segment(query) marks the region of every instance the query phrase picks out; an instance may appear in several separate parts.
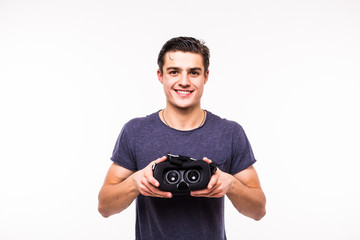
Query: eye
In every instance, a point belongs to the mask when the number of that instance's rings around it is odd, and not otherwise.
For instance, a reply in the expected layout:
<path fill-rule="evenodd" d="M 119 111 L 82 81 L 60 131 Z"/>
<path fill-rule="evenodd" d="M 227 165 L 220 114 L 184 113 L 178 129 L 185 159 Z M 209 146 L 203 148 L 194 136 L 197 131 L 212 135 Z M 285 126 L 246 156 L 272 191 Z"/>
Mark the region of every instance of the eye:
<path fill-rule="evenodd" d="M 192 71 L 191 70 L 190 75 L 195 76 L 197 76 L 201 74 L 197 71 Z"/>
<path fill-rule="evenodd" d="M 174 70 L 173 70 L 169 72 L 170 75 L 174 75 L 178 74 L 178 71 Z"/>

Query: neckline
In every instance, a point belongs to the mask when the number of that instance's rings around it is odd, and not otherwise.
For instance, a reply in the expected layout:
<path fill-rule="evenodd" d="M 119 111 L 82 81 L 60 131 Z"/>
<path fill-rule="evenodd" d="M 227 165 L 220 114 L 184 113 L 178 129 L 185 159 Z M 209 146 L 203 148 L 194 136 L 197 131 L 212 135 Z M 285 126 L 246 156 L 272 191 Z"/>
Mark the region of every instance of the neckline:
<path fill-rule="evenodd" d="M 174 128 L 173 128 L 166 124 L 162 121 L 159 115 L 162 114 L 159 112 L 163 110 L 161 109 L 162 110 L 158 110 L 155 114 L 156 114 L 156 118 L 159 123 L 164 127 L 176 132 L 185 133 L 190 133 L 198 130 L 201 129 L 206 126 L 209 118 L 211 114 L 210 112 L 205 109 L 202 110 L 206 113 L 206 116 L 202 125 L 193 129 L 187 130 L 181 130 Z"/>

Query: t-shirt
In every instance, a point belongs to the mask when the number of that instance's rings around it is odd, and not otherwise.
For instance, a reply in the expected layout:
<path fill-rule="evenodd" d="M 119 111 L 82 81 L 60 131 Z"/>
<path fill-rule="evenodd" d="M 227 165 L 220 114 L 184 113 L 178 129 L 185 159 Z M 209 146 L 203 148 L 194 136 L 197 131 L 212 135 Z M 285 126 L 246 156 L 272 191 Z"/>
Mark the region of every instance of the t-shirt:
<path fill-rule="evenodd" d="M 164 156 L 168 153 L 188 156 L 196 159 L 209 158 L 223 171 L 234 175 L 255 163 L 255 159 L 249 142 L 242 127 L 238 123 L 221 118 L 208 111 L 205 122 L 201 127 L 187 131 L 182 131 L 171 128 L 161 121 L 157 112 L 142 118 L 136 118 L 125 124 L 117 140 L 111 159 L 114 163 L 133 171 L 141 170 L 152 161 Z M 189 240 L 194 239 L 199 240 L 226 239 L 224 219 L 224 197 L 216 198 L 193 197 L 189 195 L 175 195 L 170 199 L 150 197 L 139 194 L 136 200 L 136 239 L 141 240 L 184 239 Z"/>

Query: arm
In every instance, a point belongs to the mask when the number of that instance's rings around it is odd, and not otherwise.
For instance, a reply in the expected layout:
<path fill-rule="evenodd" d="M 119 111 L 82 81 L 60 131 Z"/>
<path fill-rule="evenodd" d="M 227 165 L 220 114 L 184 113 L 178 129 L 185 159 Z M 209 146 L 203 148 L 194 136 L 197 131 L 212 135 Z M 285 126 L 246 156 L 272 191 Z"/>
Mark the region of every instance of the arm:
<path fill-rule="evenodd" d="M 152 162 L 145 168 L 136 172 L 127 169 L 114 163 L 110 167 L 109 169 L 103 185 L 99 193 L 98 200 L 99 200 L 98 209 L 102 216 L 107 217 L 119 213 L 128 207 L 139 194 L 142 194 L 146 196 L 161 197 L 171 197 L 171 193 L 161 191 L 156 188 L 159 184 L 153 176 L 152 171 L 152 165 L 166 160 L 166 157 L 162 157 Z"/>
<path fill-rule="evenodd" d="M 229 174 L 232 178 L 232 182 L 231 186 L 226 194 L 232 203 L 239 212 L 243 214 L 256 220 L 260 220 L 266 213 L 265 204 L 266 206 L 266 199 L 264 194 L 261 188 L 259 179 L 256 171 L 254 167 L 251 166 L 234 175 L 233 176 Z"/>
<path fill-rule="evenodd" d="M 103 217 L 108 217 L 112 215 L 120 212 L 127 208 L 138 195 L 139 193 L 136 187 L 134 176 L 134 172 L 113 163 L 109 169 L 103 185 L 99 193 L 98 200 L 98 209 Z"/>
<path fill-rule="evenodd" d="M 260 220 L 264 216 L 266 212 L 265 207 L 266 201 L 265 196 L 261 188 L 259 179 L 255 169 L 253 166 L 251 166 L 245 169 L 234 175 L 229 174 L 224 172 L 217 168 L 217 170 L 210 180 L 209 184 L 207 189 L 195 191 L 191 192 L 191 195 L 197 197 L 221 197 L 226 194 L 231 201 L 235 208 L 241 213 L 247 216 L 256 220 Z M 208 162 L 212 162 L 210 160 L 205 158 L 204 160 Z"/>

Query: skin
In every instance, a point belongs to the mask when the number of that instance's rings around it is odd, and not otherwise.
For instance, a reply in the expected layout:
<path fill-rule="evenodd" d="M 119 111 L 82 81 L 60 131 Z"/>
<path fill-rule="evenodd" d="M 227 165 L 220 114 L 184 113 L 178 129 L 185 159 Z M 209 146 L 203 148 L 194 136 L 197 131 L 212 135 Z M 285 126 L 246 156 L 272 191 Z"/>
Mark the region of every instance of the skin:
<path fill-rule="evenodd" d="M 169 52 L 164 55 L 165 60 L 162 74 L 160 70 L 157 71 L 158 78 L 163 87 L 166 98 L 166 107 L 164 113 L 159 114 L 160 118 L 164 115 L 167 123 L 173 128 L 181 130 L 190 130 L 199 126 L 203 119 L 203 111 L 201 108 L 201 98 L 203 94 L 204 86 L 208 80 L 209 72 L 210 71 L 204 72 L 203 60 L 201 55 L 193 53 L 176 51 L 177 52 Z"/>
<path fill-rule="evenodd" d="M 201 99 L 206 82 L 208 81 L 209 71 L 205 72 L 201 55 L 194 53 L 177 51 L 175 52 L 168 52 L 164 57 L 163 73 L 159 70 L 157 71 L 158 79 L 163 86 L 166 99 L 166 107 L 163 112 L 159 112 L 160 119 L 165 122 L 162 116 L 164 115 L 166 122 L 170 127 L 181 130 L 188 130 L 197 128 L 201 123 L 204 116 L 204 112 L 201 108 Z M 139 194 L 147 196 L 166 198 L 172 198 L 171 192 L 163 192 L 158 189 L 159 183 L 153 176 L 152 169 L 152 165 L 166 160 L 165 156 L 149 163 L 144 169 L 134 172 L 120 166 L 114 163 L 111 165 L 99 194 L 99 212 L 106 217 L 119 213 L 128 207 Z M 266 213 L 265 207 L 266 201 L 255 167 L 251 166 L 246 169 L 234 175 L 229 174 L 224 172 L 219 169 L 212 176 L 206 189 L 191 192 L 192 197 L 206 197 L 217 198 L 227 195 L 236 209 L 241 213 L 255 220 L 260 220 Z M 210 159 L 204 158 L 203 160 L 210 163 Z"/>

